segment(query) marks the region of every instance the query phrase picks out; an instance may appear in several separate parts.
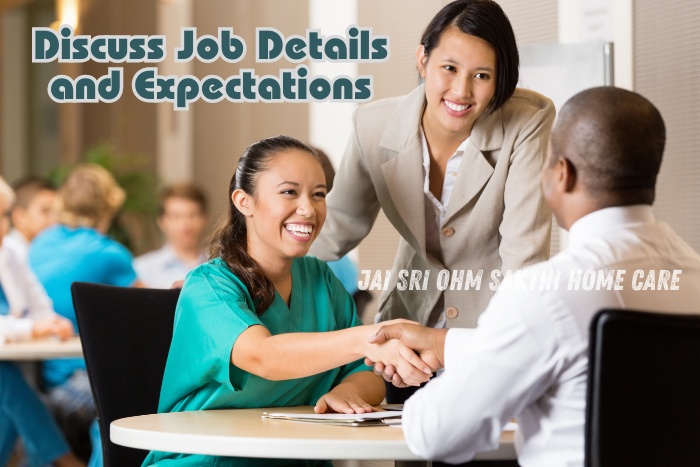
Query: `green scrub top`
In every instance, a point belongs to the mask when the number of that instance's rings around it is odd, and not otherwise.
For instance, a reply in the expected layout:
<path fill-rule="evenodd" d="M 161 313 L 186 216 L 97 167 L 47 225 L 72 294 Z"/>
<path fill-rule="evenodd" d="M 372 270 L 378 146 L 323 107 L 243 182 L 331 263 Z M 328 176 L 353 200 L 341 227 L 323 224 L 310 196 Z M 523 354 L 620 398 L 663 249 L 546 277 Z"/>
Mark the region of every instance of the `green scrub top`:
<path fill-rule="evenodd" d="M 176 308 L 173 336 L 163 379 L 158 413 L 216 409 L 312 405 L 350 374 L 360 371 L 371 371 L 361 359 L 338 368 L 308 377 L 282 381 L 269 381 L 234 366 L 230 360 L 232 348 L 239 335 L 251 325 L 264 325 L 272 335 L 296 332 L 321 332 L 338 330 L 363 324 L 356 313 L 352 298 L 325 263 L 313 257 L 303 257 L 292 260 L 292 289 L 289 308 L 278 293 L 268 309 L 260 317 L 256 314 L 249 291 L 222 259 L 215 259 L 196 268 L 187 277 Z M 327 461 L 233 458 L 158 452 L 150 452 L 143 465 L 174 466 L 224 466 L 331 465 Z"/>

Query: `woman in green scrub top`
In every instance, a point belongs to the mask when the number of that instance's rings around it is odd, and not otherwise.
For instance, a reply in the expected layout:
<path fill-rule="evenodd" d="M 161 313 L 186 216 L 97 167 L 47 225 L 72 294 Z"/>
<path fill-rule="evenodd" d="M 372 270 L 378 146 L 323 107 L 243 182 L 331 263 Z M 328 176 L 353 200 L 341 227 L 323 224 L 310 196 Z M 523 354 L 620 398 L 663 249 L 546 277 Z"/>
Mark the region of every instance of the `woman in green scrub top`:
<path fill-rule="evenodd" d="M 213 259 L 192 271 L 185 281 L 177 307 L 173 337 L 161 389 L 159 413 L 230 408 L 314 405 L 316 412 L 362 413 L 371 411 L 383 399 L 385 391 L 382 379 L 360 360 L 366 356 L 374 361 L 393 362 L 410 383 L 417 385 L 430 378 L 430 370 L 415 353 L 395 339 L 380 346 L 367 343 L 380 325 L 361 326 L 351 297 L 323 261 L 305 255 L 326 219 L 325 179 L 321 163 L 313 149 L 293 138 L 279 136 L 251 144 L 242 157 L 229 185 L 230 204 L 228 221 L 213 235 L 210 249 Z M 184 465 L 246 466 L 251 465 L 330 465 L 325 461 L 231 458 L 157 452 L 150 452 L 143 465 Z"/>

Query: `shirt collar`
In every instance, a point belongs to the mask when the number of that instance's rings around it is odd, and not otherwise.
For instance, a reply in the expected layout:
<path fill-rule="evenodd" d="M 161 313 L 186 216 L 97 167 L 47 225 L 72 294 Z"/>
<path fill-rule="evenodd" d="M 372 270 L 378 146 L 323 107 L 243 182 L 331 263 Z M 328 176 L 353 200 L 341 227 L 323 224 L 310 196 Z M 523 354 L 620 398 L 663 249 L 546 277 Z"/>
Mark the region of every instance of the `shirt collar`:
<path fill-rule="evenodd" d="M 605 208 L 595 211 L 584 216 L 579 219 L 570 227 L 569 234 L 569 245 L 573 246 L 584 243 L 589 237 L 600 236 L 605 232 L 617 230 L 635 225 L 647 223 L 654 223 L 655 219 L 650 205 L 632 205 L 634 206 L 614 207 Z"/>
<path fill-rule="evenodd" d="M 419 127 L 420 139 L 421 137 L 422 151 L 424 172 L 426 175 L 429 174 L 430 166 L 430 158 L 429 149 L 427 143 L 427 139 L 421 126 Z M 463 155 L 465 151 L 470 138 L 470 136 L 467 136 L 464 141 L 462 141 L 456 150 L 450 158 L 450 159 L 458 155 Z"/>
<path fill-rule="evenodd" d="M 164 265 L 166 268 L 170 268 L 178 266 L 192 267 L 206 262 L 206 255 L 202 252 L 200 253 L 198 258 L 194 264 L 190 265 L 178 257 L 173 247 L 169 244 L 165 244 L 160 251 L 164 260 Z"/>

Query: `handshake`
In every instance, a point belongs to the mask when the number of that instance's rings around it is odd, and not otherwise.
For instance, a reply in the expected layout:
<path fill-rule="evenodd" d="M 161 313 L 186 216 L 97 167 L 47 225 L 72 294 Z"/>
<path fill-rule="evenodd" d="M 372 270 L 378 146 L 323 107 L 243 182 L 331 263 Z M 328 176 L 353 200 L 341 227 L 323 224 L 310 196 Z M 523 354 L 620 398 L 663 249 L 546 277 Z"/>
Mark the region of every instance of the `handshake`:
<path fill-rule="evenodd" d="M 375 331 L 368 340 L 369 347 L 366 353 L 365 364 L 374 368 L 374 372 L 384 377 L 384 379 L 398 387 L 417 386 L 429 380 L 433 373 L 444 366 L 444 346 L 447 329 L 438 329 L 423 327 L 416 322 L 400 319 L 385 322 L 371 326 Z"/>

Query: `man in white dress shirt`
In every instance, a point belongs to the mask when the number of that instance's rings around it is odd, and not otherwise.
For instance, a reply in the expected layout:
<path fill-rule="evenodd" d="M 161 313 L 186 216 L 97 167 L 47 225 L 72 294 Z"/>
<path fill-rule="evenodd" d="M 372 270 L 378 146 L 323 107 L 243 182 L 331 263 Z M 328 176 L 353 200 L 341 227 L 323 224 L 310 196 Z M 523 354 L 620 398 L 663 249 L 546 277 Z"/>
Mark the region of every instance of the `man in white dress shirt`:
<path fill-rule="evenodd" d="M 146 287 L 155 288 L 170 288 L 175 283 L 181 283 L 190 270 L 206 261 L 205 255 L 202 249 L 202 242 L 207 220 L 206 214 L 207 208 L 205 195 L 197 186 L 188 182 L 181 182 L 166 187 L 161 191 L 159 201 L 158 224 L 165 238 L 165 245 L 159 249 L 140 256 L 134 260 L 134 267 L 140 280 Z"/>
<path fill-rule="evenodd" d="M 444 366 L 444 372 L 405 403 L 402 426 L 410 449 L 425 458 L 455 463 L 469 461 L 477 452 L 496 448 L 504 425 L 512 418 L 517 418 L 516 447 L 520 466 L 582 466 L 584 461 L 584 430 L 589 322 L 594 314 L 605 307 L 677 313 L 700 314 L 700 256 L 667 226 L 655 220 L 651 209 L 665 141 L 664 123 L 658 110 L 642 96 L 622 89 L 607 87 L 582 91 L 566 103 L 553 130 L 542 176 L 542 190 L 560 225 L 570 231 L 568 248 L 549 260 L 524 270 L 528 273 L 505 280 L 479 320 L 477 329 L 433 329 L 412 325 L 384 326 L 372 340 L 378 342 L 395 337 L 417 350 L 434 369 Z M 393 376 L 393 368 L 385 368 L 385 379 Z"/>

